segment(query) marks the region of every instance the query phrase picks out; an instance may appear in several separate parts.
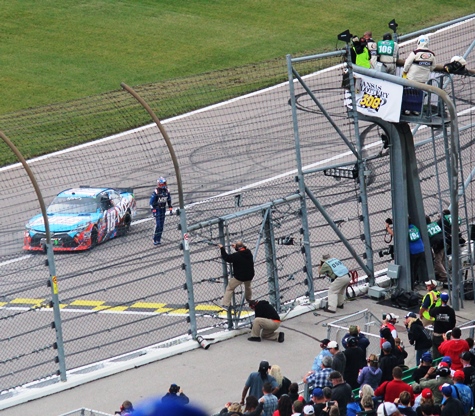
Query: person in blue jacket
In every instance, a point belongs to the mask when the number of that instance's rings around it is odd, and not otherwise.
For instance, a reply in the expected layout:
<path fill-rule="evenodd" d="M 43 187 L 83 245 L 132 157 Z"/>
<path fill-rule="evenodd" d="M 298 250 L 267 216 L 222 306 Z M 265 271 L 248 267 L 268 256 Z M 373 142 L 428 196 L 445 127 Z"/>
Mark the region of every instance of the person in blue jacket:
<path fill-rule="evenodd" d="M 171 196 L 167 186 L 167 182 L 164 177 L 160 177 L 157 181 L 157 186 L 154 191 L 151 195 L 149 204 L 151 209 L 152 214 L 155 219 L 156 223 L 153 239 L 153 244 L 156 246 L 161 244 L 161 238 L 163 230 L 167 205 L 169 209 L 170 215 L 172 215 L 172 205 Z"/>

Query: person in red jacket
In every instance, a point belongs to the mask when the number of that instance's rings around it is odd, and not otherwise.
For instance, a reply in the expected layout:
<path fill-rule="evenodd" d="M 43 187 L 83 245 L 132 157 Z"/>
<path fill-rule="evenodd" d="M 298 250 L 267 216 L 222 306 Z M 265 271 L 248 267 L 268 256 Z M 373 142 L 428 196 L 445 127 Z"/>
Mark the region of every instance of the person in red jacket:
<path fill-rule="evenodd" d="M 460 355 L 464 352 L 469 350 L 469 346 L 466 340 L 460 339 L 461 335 L 461 331 L 459 327 L 454 327 L 451 334 L 451 338 L 449 340 L 446 334 L 442 335 L 444 340 L 441 344 L 438 349 L 440 353 L 444 356 L 448 356 L 452 359 L 452 363 L 451 367 L 454 371 L 464 368 L 460 360 Z"/>
<path fill-rule="evenodd" d="M 374 397 L 383 397 L 383 402 L 389 402 L 393 403 L 396 398 L 399 398 L 400 393 L 403 391 L 407 391 L 411 396 L 411 407 L 414 403 L 414 395 L 413 391 L 412 386 L 406 383 L 402 380 L 403 373 L 401 368 L 397 366 L 393 368 L 392 374 L 393 376 L 393 380 L 382 383 L 374 392 Z"/>

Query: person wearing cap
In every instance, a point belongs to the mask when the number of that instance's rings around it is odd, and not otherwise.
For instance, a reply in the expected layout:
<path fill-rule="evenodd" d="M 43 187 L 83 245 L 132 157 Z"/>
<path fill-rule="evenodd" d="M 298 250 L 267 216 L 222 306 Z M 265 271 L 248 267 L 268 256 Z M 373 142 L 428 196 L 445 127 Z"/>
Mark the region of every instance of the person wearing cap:
<path fill-rule="evenodd" d="M 347 339 L 351 336 L 356 337 L 358 341 L 358 346 L 362 349 L 365 354 L 365 358 L 366 356 L 366 350 L 370 343 L 370 340 L 360 331 L 360 327 L 355 325 L 351 325 L 350 324 L 348 333 L 345 334 L 342 339 L 342 344 L 345 349 L 347 348 Z"/>
<path fill-rule="evenodd" d="M 469 350 L 469 346 L 466 340 L 460 339 L 461 335 L 461 331 L 459 327 L 454 327 L 451 334 L 452 335 L 450 339 L 448 339 L 445 333 L 443 337 L 444 340 L 441 344 L 438 349 L 440 353 L 444 356 L 449 356 L 452 360 L 452 364 L 451 368 L 454 370 L 458 370 L 463 368 L 462 364 L 460 361 L 460 354 L 464 352 Z"/>
<path fill-rule="evenodd" d="M 441 357 L 441 353 L 437 350 L 443 341 L 443 335 L 454 328 L 456 325 L 456 317 L 454 309 L 448 305 L 449 297 L 448 293 L 444 292 L 440 294 L 441 304 L 430 309 L 429 312 L 430 316 L 434 319 L 433 324 L 432 345 L 432 353 L 434 359 Z"/>
<path fill-rule="evenodd" d="M 389 402 L 382 402 L 378 407 L 377 412 L 377 416 L 400 416 L 401 414 L 395 403 Z"/>
<path fill-rule="evenodd" d="M 171 195 L 167 186 L 167 182 L 164 177 L 160 177 L 157 181 L 157 186 L 151 195 L 149 202 L 150 207 L 151 211 L 156 223 L 153 238 L 153 242 L 155 246 L 161 245 L 161 236 L 162 236 L 165 219 L 166 208 L 168 204 L 170 216 L 173 212 Z"/>
<path fill-rule="evenodd" d="M 378 357 L 374 354 L 370 354 L 367 360 L 367 366 L 363 367 L 360 371 L 358 375 L 357 381 L 360 386 L 367 384 L 373 388 L 373 390 L 377 388 L 380 384 L 382 375 L 382 371 L 379 367 L 379 361 Z"/>
<path fill-rule="evenodd" d="M 397 357 L 393 354 L 392 350 L 392 346 L 390 342 L 386 341 L 382 344 L 382 354 L 379 360 L 379 365 L 382 372 L 381 382 L 388 381 L 392 380 L 392 372 L 393 368 L 397 366 L 398 361 Z"/>
<path fill-rule="evenodd" d="M 399 316 L 390 313 L 383 315 L 384 319 L 380 328 L 380 340 L 381 356 L 382 354 L 382 347 L 383 343 L 387 341 L 391 343 L 391 346 L 394 354 L 396 355 L 395 352 L 396 347 L 395 342 L 395 338 L 398 336 L 396 328 L 395 330 L 395 325 Z"/>
<path fill-rule="evenodd" d="M 315 357 L 312 367 L 312 371 L 319 371 L 321 368 L 322 360 L 325 356 L 332 357 L 332 355 L 328 349 L 327 346 L 330 341 L 330 339 L 323 339 L 320 344 L 321 350 L 319 354 Z"/>
<path fill-rule="evenodd" d="M 314 416 L 315 414 L 315 410 L 313 405 L 309 404 L 307 405 L 305 405 L 303 409 L 303 414 L 306 416 Z"/>
<path fill-rule="evenodd" d="M 423 388 L 420 393 L 415 399 L 413 408 L 418 416 L 422 416 L 421 406 L 426 405 L 434 406 L 432 390 L 428 388 Z M 413 384 L 413 386 L 413 391 L 415 388 Z M 418 387 L 420 388 L 420 384 Z"/>
<path fill-rule="evenodd" d="M 280 343 L 284 342 L 284 332 L 276 332 L 279 328 L 281 323 L 280 316 L 272 305 L 267 300 L 251 300 L 249 303 L 250 308 L 255 311 L 255 316 L 252 327 L 251 333 L 251 337 L 248 338 L 249 341 L 260 342 L 261 338 L 274 341 L 278 341 Z"/>
<path fill-rule="evenodd" d="M 417 315 L 413 312 L 409 312 L 406 316 L 404 322 L 408 332 L 408 338 L 411 345 L 414 345 L 416 353 L 416 365 L 420 364 L 422 356 L 425 352 L 429 351 L 432 346 L 432 340 L 429 332 L 425 329 L 423 324 Z"/>
<path fill-rule="evenodd" d="M 453 377 L 455 370 L 451 368 L 452 364 L 452 359 L 448 356 L 443 356 L 441 360 L 437 366 L 437 368 L 441 368 L 440 367 L 445 365 L 449 368 L 451 373 L 450 375 Z"/>
<path fill-rule="evenodd" d="M 343 352 L 346 358 L 346 362 L 345 369 L 343 375 L 346 382 L 350 385 L 353 390 L 359 387 L 359 383 L 357 381 L 359 371 L 366 365 L 366 356 L 362 349 L 358 345 L 358 341 L 356 337 L 349 337 L 347 340 L 347 348 Z"/>
<path fill-rule="evenodd" d="M 275 378 L 268 374 L 270 367 L 269 363 L 266 361 L 261 361 L 257 372 L 252 372 L 249 376 L 246 382 L 242 392 L 242 396 L 241 405 L 243 405 L 245 401 L 248 391 L 250 396 L 254 396 L 259 399 L 263 394 L 262 390 L 264 383 L 268 382 L 272 384 L 273 390 L 272 392 L 276 392 L 280 389 Z"/>
<path fill-rule="evenodd" d="M 328 304 L 325 310 L 326 312 L 335 313 L 337 308 L 343 309 L 344 305 L 346 290 L 351 281 L 348 269 L 339 259 L 331 258 L 329 254 L 324 254 L 318 268 L 318 273 L 320 276 L 324 275 L 328 277 L 331 281 L 328 291 Z"/>
<path fill-rule="evenodd" d="M 465 384 L 472 387 L 472 391 L 473 391 L 475 395 L 475 366 L 474 368 L 471 364 L 471 360 L 473 359 L 473 354 L 469 351 L 465 351 L 467 352 L 463 352 L 460 356 L 460 360 L 463 366 L 462 371 L 464 372 L 465 376 L 464 380 Z"/>
<path fill-rule="evenodd" d="M 386 381 L 382 383 L 374 392 L 374 397 L 383 397 L 383 401 L 394 402 L 398 398 L 403 391 L 410 393 L 410 402 L 413 403 L 414 401 L 414 395 L 413 391 L 412 386 L 406 383 L 402 380 L 403 374 L 402 369 L 397 366 L 392 369 L 392 380 Z"/>
<path fill-rule="evenodd" d="M 423 298 L 419 313 L 419 316 L 424 326 L 433 325 L 434 321 L 434 318 L 430 316 L 429 310 L 433 308 L 441 305 L 442 303 L 440 299 L 440 291 L 437 290 L 437 282 L 434 280 L 429 280 L 424 282 L 426 286 L 427 292 Z"/>
<path fill-rule="evenodd" d="M 252 294 L 251 283 L 255 274 L 254 265 L 253 253 L 246 247 L 242 241 L 238 241 L 230 245 L 236 252 L 228 254 L 222 244 L 218 244 L 220 251 L 221 258 L 227 263 L 231 263 L 233 267 L 233 277 L 228 282 L 222 302 L 223 309 L 228 309 L 231 304 L 231 300 L 235 290 L 239 285 L 244 285 L 245 294 L 245 298 L 248 303 L 252 300 Z"/>
<path fill-rule="evenodd" d="M 431 353 L 427 351 L 422 354 L 419 365 L 418 366 L 414 371 L 412 375 L 412 379 L 417 383 L 419 383 L 420 379 L 426 375 L 429 370 L 432 366 L 433 359 Z"/>
<path fill-rule="evenodd" d="M 312 371 L 308 372 L 306 376 L 303 378 L 303 382 L 308 384 L 310 386 L 321 388 L 327 387 L 331 387 L 332 385 L 328 378 L 332 370 L 331 365 L 332 367 L 333 358 L 327 356 L 323 358 L 320 370 L 316 371 Z"/>
<path fill-rule="evenodd" d="M 420 379 L 420 384 L 422 388 L 430 388 L 432 392 L 435 405 L 440 405 L 443 397 L 439 388 L 441 386 L 445 383 L 449 384 L 453 384 L 453 382 L 450 371 L 450 370 L 445 362 L 445 366 L 438 368 L 431 367 L 428 371 L 425 376 Z"/>
<path fill-rule="evenodd" d="M 329 376 L 333 386 L 331 390 L 331 400 L 337 402 L 339 411 L 341 416 L 347 416 L 347 404 L 349 403 L 352 396 L 352 390 L 349 384 L 345 382 L 341 373 L 337 371 L 332 371 Z"/>
<path fill-rule="evenodd" d="M 462 404 L 460 400 L 453 396 L 453 390 L 450 384 L 445 384 L 440 386 L 440 391 L 443 396 L 444 406 L 443 404 L 442 409 L 441 416 L 465 416 L 465 412 Z"/>
<path fill-rule="evenodd" d="M 464 384 L 465 375 L 462 370 L 456 370 L 453 376 L 454 385 L 451 385 L 452 391 L 452 396 L 460 400 L 464 408 L 465 416 L 468 416 L 472 407 L 473 407 L 474 403 L 473 393 L 470 387 Z M 442 400 L 442 404 L 443 406 L 446 400 Z"/>
<path fill-rule="evenodd" d="M 310 397 L 311 403 L 308 403 L 314 406 L 315 416 L 320 416 L 320 415 L 322 411 L 326 406 L 326 401 L 323 393 L 323 389 L 319 388 L 314 388 L 312 392 Z"/>
<path fill-rule="evenodd" d="M 332 369 L 343 374 L 345 370 L 346 364 L 346 357 L 343 352 L 340 351 L 338 343 L 335 341 L 329 341 L 331 342 L 327 346 L 332 355 L 333 360 L 332 361 Z"/>

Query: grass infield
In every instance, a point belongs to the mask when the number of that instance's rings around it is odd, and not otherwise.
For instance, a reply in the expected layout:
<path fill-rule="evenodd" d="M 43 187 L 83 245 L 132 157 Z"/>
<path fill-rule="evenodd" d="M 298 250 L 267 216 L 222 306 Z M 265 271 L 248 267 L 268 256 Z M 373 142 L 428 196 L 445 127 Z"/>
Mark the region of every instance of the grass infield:
<path fill-rule="evenodd" d="M 346 29 L 359 36 L 366 30 L 372 30 L 376 40 L 387 30 L 387 23 L 394 17 L 399 24 L 399 34 L 407 33 L 475 12 L 472 0 L 418 0 L 394 2 L 380 0 L 370 3 L 366 1 L 278 0 L 123 0 L 73 0 L 12 1 L 0 0 L 2 9 L 0 53 L 2 64 L 0 75 L 3 96 L 0 102 L 0 127 L 28 157 L 51 152 L 148 122 L 149 118 L 137 109 L 135 119 L 121 115 L 116 103 L 102 113 L 86 110 L 106 106 L 115 99 L 121 82 L 134 86 L 140 85 L 145 92 L 161 91 L 159 117 L 164 118 L 266 86 L 286 78 L 285 55 L 289 53 L 295 55 L 311 54 L 334 50 L 344 45 L 336 43 L 336 35 Z M 191 77 L 196 91 L 198 82 L 206 93 L 190 102 L 179 98 L 192 84 L 182 81 Z M 0 144 L 0 166 L 16 161 Z M 219 71 L 219 89 L 208 81 L 217 77 L 197 75 Z M 68 123 L 58 121 L 58 113 L 68 113 Z M 253 74 L 250 80 L 248 72 L 242 71 L 242 67 L 252 68 Z M 72 130 L 70 122 L 78 125 Z M 269 66 L 280 69 L 269 71 Z"/>

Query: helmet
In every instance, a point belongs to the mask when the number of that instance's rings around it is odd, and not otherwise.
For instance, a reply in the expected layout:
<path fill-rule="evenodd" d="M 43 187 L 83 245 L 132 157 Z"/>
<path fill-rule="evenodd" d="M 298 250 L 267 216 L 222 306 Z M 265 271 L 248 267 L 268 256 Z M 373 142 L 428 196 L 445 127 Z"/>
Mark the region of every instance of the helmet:
<path fill-rule="evenodd" d="M 383 40 L 392 40 L 392 37 L 390 33 L 388 32 L 389 33 L 385 33 L 383 36 Z"/>
<path fill-rule="evenodd" d="M 446 303 L 449 301 L 449 297 L 448 293 L 445 292 L 441 294 L 440 297 L 443 302 Z"/>
<path fill-rule="evenodd" d="M 423 35 L 419 37 L 417 41 L 417 47 L 423 47 L 421 48 L 428 47 L 430 41 L 428 37 L 429 36 Z"/>
<path fill-rule="evenodd" d="M 158 187 L 162 188 L 167 186 L 167 183 L 166 178 L 162 177 L 159 177 L 157 181 L 157 183 Z"/>
<path fill-rule="evenodd" d="M 468 63 L 466 61 L 463 57 L 459 56 L 453 56 L 450 62 L 457 62 L 464 66 Z"/>

